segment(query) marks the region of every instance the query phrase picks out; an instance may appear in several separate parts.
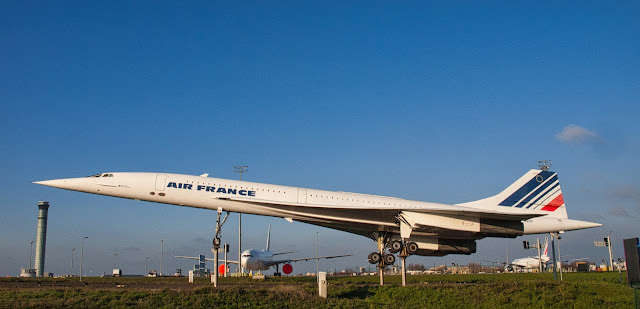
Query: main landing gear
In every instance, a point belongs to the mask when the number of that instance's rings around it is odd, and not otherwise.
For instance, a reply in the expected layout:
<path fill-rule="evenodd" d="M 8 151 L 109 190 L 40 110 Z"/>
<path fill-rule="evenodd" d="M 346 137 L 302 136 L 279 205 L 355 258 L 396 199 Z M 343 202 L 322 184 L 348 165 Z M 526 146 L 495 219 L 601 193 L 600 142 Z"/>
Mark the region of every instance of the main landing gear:
<path fill-rule="evenodd" d="M 380 285 L 384 285 L 383 271 L 385 267 L 394 264 L 396 259 L 394 255 L 396 252 L 402 261 L 402 280 L 403 286 L 406 286 L 406 272 L 405 261 L 408 256 L 414 254 L 419 250 L 418 245 L 414 242 L 410 242 L 407 240 L 391 240 L 381 233 L 377 235 L 378 248 L 378 252 L 373 252 L 368 255 L 368 261 L 372 264 L 376 264 L 379 269 L 380 277 Z M 386 253 L 387 249 L 389 253 Z"/>
<path fill-rule="evenodd" d="M 392 240 L 385 246 L 389 253 L 379 252 L 373 252 L 369 254 L 368 259 L 369 263 L 374 264 L 378 264 L 382 263 L 386 266 L 391 265 L 395 263 L 395 257 L 393 254 L 400 252 L 400 256 L 404 255 L 407 256 L 415 254 L 418 249 L 418 245 L 414 242 L 403 242 L 399 240 Z"/>

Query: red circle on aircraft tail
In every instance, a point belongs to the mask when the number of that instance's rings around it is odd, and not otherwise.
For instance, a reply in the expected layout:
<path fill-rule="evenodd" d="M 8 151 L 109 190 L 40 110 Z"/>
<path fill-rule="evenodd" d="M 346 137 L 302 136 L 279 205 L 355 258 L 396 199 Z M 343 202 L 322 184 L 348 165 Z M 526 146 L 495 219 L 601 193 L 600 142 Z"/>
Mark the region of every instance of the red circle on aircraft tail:
<path fill-rule="evenodd" d="M 289 264 L 284 264 L 282 268 L 282 269 L 285 274 L 290 274 L 292 271 L 293 270 L 291 265 Z"/>
<path fill-rule="evenodd" d="M 223 264 L 219 265 L 218 269 L 219 273 L 224 274 L 225 272 L 225 266 L 226 265 Z"/>

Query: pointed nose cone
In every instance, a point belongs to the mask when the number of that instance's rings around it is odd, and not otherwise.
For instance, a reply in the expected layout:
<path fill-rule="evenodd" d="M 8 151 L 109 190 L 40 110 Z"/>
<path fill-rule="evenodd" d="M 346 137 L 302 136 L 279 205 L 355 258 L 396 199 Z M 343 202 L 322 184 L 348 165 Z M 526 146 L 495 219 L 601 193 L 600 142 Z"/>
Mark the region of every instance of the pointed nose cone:
<path fill-rule="evenodd" d="M 32 183 L 36 184 L 53 187 L 58 188 L 60 188 L 60 184 L 64 183 L 61 181 L 63 180 L 46 180 L 42 181 L 36 181 Z"/>
<path fill-rule="evenodd" d="M 70 178 L 66 179 L 61 179 L 38 181 L 32 183 L 46 186 L 63 189 L 76 191 L 87 192 L 89 191 L 90 183 L 86 178 Z"/>

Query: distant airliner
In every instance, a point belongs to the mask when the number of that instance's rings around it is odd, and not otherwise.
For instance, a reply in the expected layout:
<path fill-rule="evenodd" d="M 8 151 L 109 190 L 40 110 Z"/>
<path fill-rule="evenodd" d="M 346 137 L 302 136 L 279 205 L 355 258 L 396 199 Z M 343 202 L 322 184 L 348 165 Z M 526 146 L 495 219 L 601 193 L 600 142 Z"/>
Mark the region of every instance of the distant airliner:
<path fill-rule="evenodd" d="M 286 274 L 290 274 L 294 268 L 288 263 L 302 261 L 337 258 L 356 255 L 354 254 L 356 253 L 344 255 L 328 256 L 314 257 L 291 259 L 286 259 L 274 260 L 273 256 L 293 253 L 293 251 L 288 252 L 274 253 L 270 252 L 270 225 L 269 227 L 267 237 L 266 250 L 248 249 L 241 253 L 241 264 L 244 269 L 251 270 L 267 270 L 272 267 L 276 268 L 275 276 L 280 276 L 279 265 L 284 263 L 283 268 L 283 272 Z M 181 256 L 175 256 L 173 257 L 199 260 L 199 257 Z M 227 263 L 232 264 L 238 264 L 238 261 L 231 261 L 227 260 Z M 213 261 L 213 259 L 207 258 L 205 259 L 209 261 Z"/>
<path fill-rule="evenodd" d="M 298 221 L 370 237 L 378 243 L 378 251 L 369 254 L 369 263 L 382 265 L 395 263 L 394 253 L 413 254 L 425 256 L 441 256 L 449 254 L 470 254 L 476 252 L 476 240 L 488 237 L 501 237 L 512 238 L 523 235 L 575 230 L 602 226 L 598 223 L 568 219 L 566 208 L 556 172 L 545 170 L 531 170 L 499 194 L 480 200 L 454 205 L 415 201 L 398 198 L 342 192 L 328 191 L 208 177 L 204 174 L 200 176 L 162 173 L 103 173 L 87 177 L 39 181 L 35 183 L 52 187 L 96 194 L 176 205 L 284 218 L 289 221 Z"/>
<path fill-rule="evenodd" d="M 540 261 L 544 265 L 550 261 L 550 257 L 548 255 L 548 238 L 545 239 L 544 249 L 541 255 L 540 259 L 537 257 L 531 257 L 515 259 L 511 264 L 507 265 L 507 270 L 512 271 L 510 270 L 535 269 L 540 269 Z"/>

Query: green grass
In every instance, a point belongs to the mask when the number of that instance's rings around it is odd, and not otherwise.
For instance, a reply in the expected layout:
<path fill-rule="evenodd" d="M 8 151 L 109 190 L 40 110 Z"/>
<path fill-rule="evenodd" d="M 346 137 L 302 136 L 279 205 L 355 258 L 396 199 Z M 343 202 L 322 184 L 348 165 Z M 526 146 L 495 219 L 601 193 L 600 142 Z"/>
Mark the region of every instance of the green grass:
<path fill-rule="evenodd" d="M 81 285 L 76 278 L 40 278 L 36 279 L 0 278 L 0 308 L 105 308 L 139 307 L 178 308 L 209 307 L 236 308 L 409 308 L 632 308 L 634 304 L 634 290 L 625 284 L 620 284 L 618 273 L 564 273 L 564 281 L 554 281 L 551 274 L 505 274 L 408 276 L 408 287 L 401 287 L 399 276 L 385 276 L 385 286 L 379 286 L 379 276 L 329 278 L 328 299 L 318 298 L 315 278 L 298 277 L 280 278 L 269 278 L 265 281 L 252 280 L 248 278 L 220 278 L 220 286 L 214 289 L 206 278 L 198 278 L 194 284 L 188 284 L 186 278 L 86 278 Z M 116 287 L 117 283 L 125 287 Z"/>

